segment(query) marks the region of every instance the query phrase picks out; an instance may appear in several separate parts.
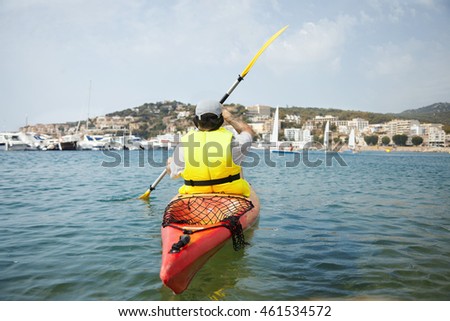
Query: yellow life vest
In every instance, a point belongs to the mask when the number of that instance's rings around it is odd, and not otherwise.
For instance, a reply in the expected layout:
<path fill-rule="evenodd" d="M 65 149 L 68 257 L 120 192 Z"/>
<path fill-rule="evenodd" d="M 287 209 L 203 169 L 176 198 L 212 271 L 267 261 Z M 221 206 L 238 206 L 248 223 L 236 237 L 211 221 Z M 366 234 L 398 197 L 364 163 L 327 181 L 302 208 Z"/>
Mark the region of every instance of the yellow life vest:
<path fill-rule="evenodd" d="M 180 148 L 183 148 L 184 155 L 185 167 L 181 175 L 185 179 L 185 184 L 179 188 L 179 193 L 184 194 L 213 193 L 237 194 L 246 196 L 250 196 L 250 186 L 241 176 L 241 166 L 237 165 L 233 162 L 231 149 L 232 133 L 222 127 L 214 131 L 191 131 L 181 138 L 181 144 Z"/>

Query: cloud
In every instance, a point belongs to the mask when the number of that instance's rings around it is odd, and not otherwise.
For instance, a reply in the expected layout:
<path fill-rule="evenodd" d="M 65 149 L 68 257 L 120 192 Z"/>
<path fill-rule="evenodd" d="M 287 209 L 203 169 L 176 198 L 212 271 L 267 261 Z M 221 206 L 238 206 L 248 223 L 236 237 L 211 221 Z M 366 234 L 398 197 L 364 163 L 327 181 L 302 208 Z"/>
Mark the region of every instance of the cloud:
<path fill-rule="evenodd" d="M 450 53 L 448 48 L 430 41 L 411 40 L 398 43 L 389 42 L 372 47 L 372 53 L 361 60 L 361 73 L 365 76 L 360 80 L 365 87 L 364 91 L 369 92 L 368 96 L 373 103 L 377 102 L 385 112 L 397 109 L 416 108 L 440 101 L 448 101 L 450 89 L 450 65 L 444 62 L 448 59 Z"/>
<path fill-rule="evenodd" d="M 303 103 L 305 99 L 315 105 L 320 105 L 326 95 L 328 105 L 361 102 L 362 109 L 375 105 L 371 98 L 363 101 L 360 97 L 367 88 L 376 93 L 372 97 L 382 97 L 379 93 L 400 83 L 407 91 L 421 92 L 423 97 L 430 97 L 426 92 L 438 92 L 433 97 L 446 97 L 449 69 L 448 59 L 450 38 L 448 32 L 448 5 L 445 0 L 370 0 L 366 2 L 352 1 L 321 6 L 315 1 L 241 0 L 112 1 L 98 0 L 26 0 L 22 1 L 0 0 L 0 87 L 4 89 L 1 103 L 9 109 L 2 114 L 11 123 L 21 123 L 26 112 L 31 122 L 42 115 L 61 113 L 60 120 L 77 119 L 86 107 L 88 81 L 93 80 L 91 115 L 164 99 L 175 99 L 192 103 L 203 97 L 221 95 L 262 45 L 274 33 L 286 24 L 291 26 L 263 54 L 245 84 L 245 89 L 232 94 L 236 102 L 245 103 L 262 102 L 276 104 L 280 96 L 290 104 Z M 270 80 L 274 90 L 264 92 L 260 90 Z M 303 95 L 298 95 L 298 88 L 303 88 Z"/>
<path fill-rule="evenodd" d="M 438 9 L 440 5 L 439 0 L 416 0 L 416 1 L 418 4 L 423 6 L 427 8 L 434 9 Z M 443 0 L 445 1 L 447 0 Z"/>
<path fill-rule="evenodd" d="M 376 19 L 364 11 L 366 10 L 361 10 L 359 14 L 359 19 L 362 24 L 368 23 L 372 23 L 376 21 Z"/>
<path fill-rule="evenodd" d="M 405 48 L 405 46 L 389 43 L 384 45 L 380 45 L 372 48 L 372 56 L 367 58 L 363 58 L 364 69 L 367 76 L 370 78 L 381 76 L 381 77 L 392 76 L 399 76 L 410 71 L 416 66 L 413 54 Z"/>
<path fill-rule="evenodd" d="M 273 52 L 272 59 L 277 60 L 276 65 L 285 65 L 287 69 L 295 66 L 300 67 L 313 64 L 324 64 L 328 67 L 332 67 L 333 70 L 339 70 L 340 62 L 341 57 L 345 50 L 345 46 L 349 35 L 352 31 L 352 29 L 357 23 L 357 19 L 351 16 L 345 15 L 340 15 L 335 20 L 325 19 L 321 19 L 315 22 L 308 22 L 303 24 L 299 30 L 291 30 L 284 38 L 283 42 L 274 46 L 278 52 Z"/>

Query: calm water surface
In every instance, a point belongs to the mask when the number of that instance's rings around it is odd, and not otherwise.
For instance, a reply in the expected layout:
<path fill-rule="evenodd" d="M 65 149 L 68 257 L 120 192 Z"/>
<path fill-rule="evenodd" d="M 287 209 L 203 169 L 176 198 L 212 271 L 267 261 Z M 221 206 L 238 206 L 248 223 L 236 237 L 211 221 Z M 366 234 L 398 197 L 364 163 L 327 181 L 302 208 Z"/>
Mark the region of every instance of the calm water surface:
<path fill-rule="evenodd" d="M 121 157 L 121 165 L 114 167 L 102 167 L 102 161 L 111 164 L 116 159 L 99 152 L 0 152 L 0 300 L 286 300 L 335 299 L 404 300 L 450 300 L 450 154 L 364 153 L 342 156 L 348 166 L 342 166 L 334 160 L 332 166 L 307 167 L 301 160 L 296 166 L 286 167 L 296 161 L 293 155 L 282 156 L 270 155 L 271 166 L 262 162 L 246 171 L 246 177 L 257 191 L 261 201 L 261 215 L 258 225 L 245 236 L 252 245 L 240 252 L 234 252 L 230 243 L 198 273 L 186 293 L 176 296 L 161 284 L 159 273 L 161 255 L 160 230 L 162 212 L 181 182 L 165 178 L 152 194 L 150 204 L 136 199 L 160 173 L 162 169 L 147 164 L 136 151 Z M 310 155 L 310 160 L 325 160 L 322 153 Z M 153 159 L 164 162 L 164 156 L 159 151 Z M 258 157 L 265 158 L 259 151 Z"/>

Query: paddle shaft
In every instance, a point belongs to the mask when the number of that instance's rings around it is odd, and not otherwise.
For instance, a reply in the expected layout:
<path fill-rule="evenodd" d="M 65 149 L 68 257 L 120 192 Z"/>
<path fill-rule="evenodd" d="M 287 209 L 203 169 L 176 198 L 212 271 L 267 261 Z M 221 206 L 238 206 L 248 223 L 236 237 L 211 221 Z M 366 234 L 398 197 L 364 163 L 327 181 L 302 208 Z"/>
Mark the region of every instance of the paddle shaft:
<path fill-rule="evenodd" d="M 153 183 L 149 188 L 150 192 L 154 190 L 155 190 L 156 187 L 159 183 L 164 177 L 167 173 L 167 169 L 164 169 L 163 171 Z"/>
<path fill-rule="evenodd" d="M 225 94 L 220 101 L 221 104 L 223 104 L 230 95 L 238 85 L 244 78 L 240 75 L 239 75 L 237 79 L 230 88 Z"/>

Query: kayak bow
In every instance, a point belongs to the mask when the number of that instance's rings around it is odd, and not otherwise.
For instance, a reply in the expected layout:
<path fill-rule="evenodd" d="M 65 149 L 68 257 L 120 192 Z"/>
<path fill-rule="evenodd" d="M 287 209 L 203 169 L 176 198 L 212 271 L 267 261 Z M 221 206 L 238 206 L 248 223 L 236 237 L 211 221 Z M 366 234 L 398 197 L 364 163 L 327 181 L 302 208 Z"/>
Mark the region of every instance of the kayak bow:
<path fill-rule="evenodd" d="M 161 230 L 162 244 L 162 261 L 160 275 L 161 281 L 175 293 L 179 294 L 186 290 L 195 275 L 209 259 L 216 253 L 232 238 L 235 249 L 239 248 L 239 231 L 245 231 L 255 223 L 259 215 L 260 206 L 258 197 L 253 189 L 249 198 L 236 195 L 218 194 L 177 195 L 167 207 L 165 212 L 163 225 Z M 232 209 L 231 215 L 224 215 L 225 209 Z M 175 220 L 167 221 L 168 216 L 175 217 Z M 202 205 L 196 208 L 196 204 Z M 241 242 L 243 244 L 243 234 Z"/>

